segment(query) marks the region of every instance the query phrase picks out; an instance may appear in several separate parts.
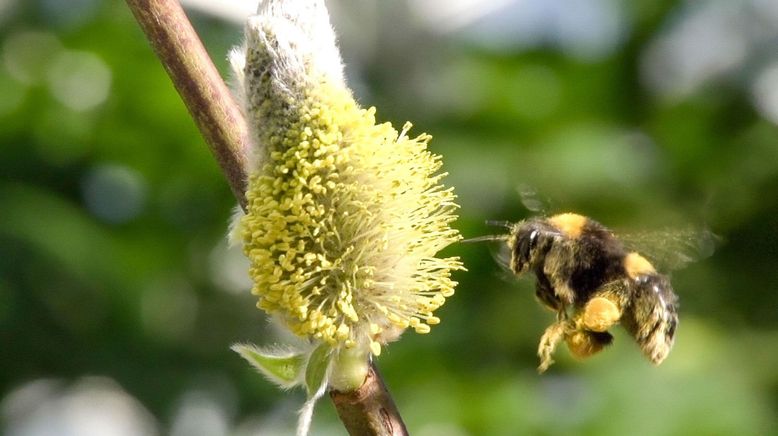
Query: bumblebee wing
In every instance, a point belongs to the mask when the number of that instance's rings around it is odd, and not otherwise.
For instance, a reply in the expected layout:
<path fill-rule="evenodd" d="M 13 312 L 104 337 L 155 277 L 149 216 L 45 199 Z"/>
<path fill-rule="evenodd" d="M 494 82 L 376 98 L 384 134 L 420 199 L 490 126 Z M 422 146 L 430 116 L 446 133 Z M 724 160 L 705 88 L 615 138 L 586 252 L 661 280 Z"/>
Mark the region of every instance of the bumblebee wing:
<path fill-rule="evenodd" d="M 551 209 L 551 203 L 549 199 L 545 198 L 541 198 L 536 189 L 528 184 L 519 184 L 516 189 L 521 202 L 527 210 L 535 214 L 542 215 L 548 214 Z"/>
<path fill-rule="evenodd" d="M 509 235 L 488 235 L 484 236 L 471 238 L 460 241 L 460 243 L 483 242 L 487 242 L 491 256 L 495 262 L 499 265 L 502 273 L 499 274 L 500 278 L 506 281 L 511 281 L 511 279 L 515 279 L 516 275 L 511 271 L 510 266 L 511 253 L 510 248 L 506 242 Z"/>
<path fill-rule="evenodd" d="M 630 280 L 632 296 L 630 302 L 622 316 L 621 323 L 638 344 L 646 357 L 653 363 L 658 365 L 666 358 L 672 348 L 678 323 L 677 304 L 678 298 L 674 293 L 668 280 L 661 275 L 643 276 L 640 280 Z"/>
<path fill-rule="evenodd" d="M 489 244 L 489 250 L 491 255 L 494 260 L 501 268 L 506 274 L 506 276 L 511 276 L 515 277 L 515 275 L 510 268 L 511 252 L 510 248 L 507 243 L 503 241 L 498 243 L 494 242 Z"/>
<path fill-rule="evenodd" d="M 635 251 L 647 258 L 659 271 L 669 271 L 683 268 L 691 263 L 710 256 L 721 242 L 721 238 L 708 229 L 690 226 L 685 228 L 670 228 L 653 231 L 619 234 L 618 237 L 628 251 Z"/>

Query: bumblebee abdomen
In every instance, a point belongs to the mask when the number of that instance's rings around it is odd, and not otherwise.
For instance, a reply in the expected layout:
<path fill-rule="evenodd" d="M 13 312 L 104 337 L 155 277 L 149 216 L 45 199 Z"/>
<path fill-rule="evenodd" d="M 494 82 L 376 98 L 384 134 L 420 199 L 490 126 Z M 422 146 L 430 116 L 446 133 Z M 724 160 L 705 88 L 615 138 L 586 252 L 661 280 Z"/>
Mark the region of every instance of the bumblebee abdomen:
<path fill-rule="evenodd" d="M 622 322 L 627 331 L 632 335 L 646 356 L 655 364 L 661 363 L 667 356 L 672 348 L 678 323 L 677 304 L 678 299 L 666 277 L 656 272 L 638 276 L 633 282 L 633 293 L 630 306 L 624 316 Z"/>

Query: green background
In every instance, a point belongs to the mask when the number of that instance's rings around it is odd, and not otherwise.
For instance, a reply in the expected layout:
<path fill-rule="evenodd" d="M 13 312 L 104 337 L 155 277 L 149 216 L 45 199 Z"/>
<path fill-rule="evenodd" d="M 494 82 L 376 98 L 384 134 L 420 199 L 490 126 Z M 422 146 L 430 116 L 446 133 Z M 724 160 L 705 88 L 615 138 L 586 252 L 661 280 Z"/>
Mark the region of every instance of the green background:
<path fill-rule="evenodd" d="M 576 0 L 510 2 L 508 10 L 456 12 L 444 2 L 342 1 L 330 3 L 350 81 L 361 104 L 377 106 L 379 119 L 429 132 L 459 197 L 462 218 L 455 224 L 467 238 L 496 231 L 483 223 L 488 219 L 517 221 L 532 214 L 520 202 L 516 187 L 527 183 L 549 202 L 549 212 L 576 211 L 624 232 L 693 227 L 708 228 L 722 238 L 714 254 L 671 275 L 682 303 L 675 349 L 658 369 L 651 366 L 621 331 L 609 351 L 579 363 L 562 346 L 549 373 L 535 374 L 537 340 L 554 316 L 535 304 L 531 280 L 514 280 L 495 264 L 488 244 L 454 245 L 443 254 L 461 256 L 469 271 L 457 274 L 458 291 L 438 313 L 443 322 L 427 335 L 408 333 L 379 357 L 378 364 L 413 435 L 609 434 L 684 435 L 770 434 L 778 424 L 778 47 L 778 7 L 766 1 L 701 2 Z M 235 200 L 188 114 L 123 2 L 111 0 L 0 0 L 0 416 L 3 434 L 157 434 L 198 435 L 291 433 L 303 393 L 277 391 L 228 349 L 233 342 L 273 343 L 285 340 L 254 306 L 240 252 L 227 249 L 224 235 Z M 242 38 L 240 25 L 194 11 L 190 15 L 219 69 L 226 74 L 225 53 Z M 318 404 L 312 434 L 344 434 L 331 405 L 326 399 Z"/>

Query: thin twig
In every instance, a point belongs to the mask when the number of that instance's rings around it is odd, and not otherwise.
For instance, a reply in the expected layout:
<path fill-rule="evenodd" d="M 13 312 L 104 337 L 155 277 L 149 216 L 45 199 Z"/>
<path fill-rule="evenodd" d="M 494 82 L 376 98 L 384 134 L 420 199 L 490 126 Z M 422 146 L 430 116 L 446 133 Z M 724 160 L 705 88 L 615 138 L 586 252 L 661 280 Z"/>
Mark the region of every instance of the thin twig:
<path fill-rule="evenodd" d="M 232 191 L 244 209 L 246 205 L 246 152 L 248 144 L 248 129 L 239 109 L 178 2 L 171 0 L 126 0 L 129 6 L 167 72 L 224 173 Z"/>
<path fill-rule="evenodd" d="M 408 432 L 393 401 L 373 361 L 370 367 L 367 377 L 361 388 L 351 392 L 330 391 L 330 396 L 337 410 L 338 414 L 351 436 L 371 435 L 392 436 L 407 436 Z"/>
<path fill-rule="evenodd" d="M 221 167 L 234 194 L 244 209 L 246 205 L 246 152 L 248 144 L 248 130 L 240 111 L 179 4 L 176 0 L 125 0 L 140 25 Z M 332 392 L 331 397 L 341 419 L 350 435 L 400 436 L 407 435 L 407 431 L 395 404 L 374 364 L 363 385 L 353 392 Z"/>

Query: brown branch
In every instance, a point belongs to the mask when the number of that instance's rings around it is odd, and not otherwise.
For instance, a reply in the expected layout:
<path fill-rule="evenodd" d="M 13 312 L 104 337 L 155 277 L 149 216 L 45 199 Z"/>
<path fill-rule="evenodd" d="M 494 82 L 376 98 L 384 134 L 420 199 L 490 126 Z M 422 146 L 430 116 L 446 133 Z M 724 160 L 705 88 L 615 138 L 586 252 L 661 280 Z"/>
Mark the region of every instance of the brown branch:
<path fill-rule="evenodd" d="M 351 436 L 371 435 L 392 436 L 407 436 L 408 432 L 392 399 L 374 363 L 371 363 L 366 380 L 360 388 L 351 392 L 330 391 L 330 396 L 337 410 L 338 414 Z"/>
<path fill-rule="evenodd" d="M 246 205 L 246 152 L 248 145 L 248 129 L 239 109 L 178 2 L 171 0 L 127 0 L 128 5 L 168 74 L 225 175 L 232 191 L 244 209 Z"/>
<path fill-rule="evenodd" d="M 246 152 L 248 145 L 248 129 L 240 111 L 179 4 L 177 0 L 126 0 L 129 6 L 167 72 L 224 173 L 232 190 L 242 207 L 246 208 Z M 371 363 L 371 369 L 363 385 L 354 392 L 332 392 L 331 397 L 347 431 L 352 435 L 407 435 L 407 431 L 399 413 L 375 365 Z"/>

